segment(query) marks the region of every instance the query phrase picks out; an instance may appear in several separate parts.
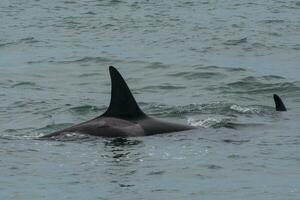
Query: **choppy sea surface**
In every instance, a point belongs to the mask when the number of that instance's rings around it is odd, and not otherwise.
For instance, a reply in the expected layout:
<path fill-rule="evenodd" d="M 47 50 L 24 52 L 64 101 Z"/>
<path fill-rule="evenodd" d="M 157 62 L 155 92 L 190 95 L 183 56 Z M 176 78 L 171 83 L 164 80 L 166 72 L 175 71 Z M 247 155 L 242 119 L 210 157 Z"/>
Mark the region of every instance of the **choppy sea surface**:
<path fill-rule="evenodd" d="M 273 1 L 175 0 L 156 1 L 150 0 L 1 0 L 0 7 L 0 199 L 10 200 L 55 199 L 131 199 L 203 199 L 207 200 L 220 199 L 262 199 L 295 200 L 300 198 L 300 30 L 300 0 Z M 149 115 L 169 121 L 198 126 L 197 130 L 148 137 L 120 138 L 70 137 L 66 140 L 38 140 L 40 136 L 95 117 L 104 112 L 110 100 L 110 80 L 108 72 L 108 65 L 114 65 L 123 75 L 142 109 Z M 274 111 L 273 93 L 280 94 L 289 112 L 278 112 Z"/>

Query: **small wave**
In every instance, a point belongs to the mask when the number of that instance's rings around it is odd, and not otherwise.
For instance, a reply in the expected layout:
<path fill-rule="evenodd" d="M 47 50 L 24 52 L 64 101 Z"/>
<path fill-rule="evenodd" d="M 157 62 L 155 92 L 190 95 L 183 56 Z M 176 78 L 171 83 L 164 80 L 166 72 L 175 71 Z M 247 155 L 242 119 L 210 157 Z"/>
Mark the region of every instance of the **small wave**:
<path fill-rule="evenodd" d="M 26 37 L 28 38 L 23 38 L 16 41 L 10 42 L 8 42 L 0 44 L 0 47 L 4 47 L 16 45 L 24 43 L 26 44 L 30 44 L 40 42 L 33 37 Z"/>
<path fill-rule="evenodd" d="M 162 175 L 166 173 L 166 171 L 152 171 L 150 172 L 146 175 L 151 175 L 149 176 L 156 175 L 154 176 L 158 175 L 160 175 L 158 176 Z"/>
<path fill-rule="evenodd" d="M 113 4 L 123 3 L 123 1 L 119 0 L 110 0 L 110 3 Z"/>
<path fill-rule="evenodd" d="M 232 89 L 230 89 L 232 93 L 257 93 L 255 94 L 262 93 L 269 93 L 288 92 L 299 91 L 300 88 L 299 87 L 292 83 L 288 83 L 270 84 L 265 84 L 253 83 L 253 85 L 250 85 L 246 83 L 242 82 L 237 82 L 233 84 L 230 84 L 231 88 Z M 227 88 L 224 89 L 227 90 Z"/>
<path fill-rule="evenodd" d="M 169 74 L 169 76 L 182 77 L 183 77 L 189 80 L 192 79 L 207 79 L 218 78 L 222 78 L 226 77 L 226 75 L 218 72 L 177 72 L 179 73 Z"/>
<path fill-rule="evenodd" d="M 122 188 L 123 187 L 132 187 L 136 185 L 131 184 L 120 184 L 118 185 Z"/>
<path fill-rule="evenodd" d="M 245 115 L 260 115 L 264 113 L 265 113 L 265 109 L 261 106 L 244 106 L 228 103 L 216 102 L 218 103 L 202 104 L 192 104 L 181 106 L 170 106 L 158 104 L 147 104 L 145 107 L 151 115 L 163 117 L 176 117 L 186 115 L 196 115 L 200 114 L 201 115 L 206 114 L 210 115 L 211 114 L 216 114 L 233 117 L 232 116 L 247 114 Z"/>
<path fill-rule="evenodd" d="M 228 40 L 223 44 L 228 45 L 238 45 L 244 43 L 248 42 L 247 41 L 247 39 L 245 36 L 245 38 L 234 40 Z"/>
<path fill-rule="evenodd" d="M 154 62 L 145 67 L 152 69 L 156 69 L 167 68 L 171 67 L 168 65 L 166 65 L 162 63 L 158 62 Z"/>
<path fill-rule="evenodd" d="M 96 13 L 91 11 L 89 11 L 83 14 L 92 15 L 96 15 Z"/>
<path fill-rule="evenodd" d="M 232 122 L 231 123 L 231 119 L 225 118 L 227 119 L 221 119 L 210 117 L 209 118 L 202 120 L 200 120 L 196 121 L 195 119 L 191 118 L 188 119 L 188 124 L 192 125 L 193 126 L 207 128 L 229 128 L 234 129 L 236 128 Z"/>
<path fill-rule="evenodd" d="M 59 130 L 64 128 L 69 127 L 75 124 L 69 123 L 60 123 L 58 124 L 50 124 L 36 130 L 36 131 L 40 132 L 44 132 L 44 131 L 48 132 L 49 131 Z"/>
<path fill-rule="evenodd" d="M 39 64 L 47 62 L 47 60 L 34 60 L 32 61 L 28 61 L 25 63 L 30 64 Z"/>
<path fill-rule="evenodd" d="M 42 86 L 40 86 L 33 82 L 27 81 L 20 81 L 22 82 L 18 82 L 16 83 L 11 85 L 10 87 L 13 88 L 25 88 L 30 89 L 41 90 L 42 88 Z"/>
<path fill-rule="evenodd" d="M 192 67 L 196 68 L 194 69 L 210 70 L 216 70 L 221 69 L 223 68 L 215 65 L 201 66 L 203 65 L 198 66 L 200 65 L 196 65 Z"/>
<path fill-rule="evenodd" d="M 265 44 L 258 42 L 254 42 L 256 43 L 252 43 L 251 46 L 252 48 L 257 49 L 269 49 L 272 47 L 265 45 L 267 44 Z"/>
<path fill-rule="evenodd" d="M 217 124 L 221 123 L 222 121 L 222 119 L 210 118 L 209 118 L 202 120 L 196 121 L 196 120 L 192 118 L 188 118 L 188 124 L 194 126 L 198 127 L 209 128 L 215 126 Z"/>
<path fill-rule="evenodd" d="M 119 146 L 117 147 L 122 146 L 134 146 L 139 144 L 143 142 L 142 141 L 134 139 L 125 138 L 121 138 L 117 137 L 117 138 L 106 139 L 104 143 L 106 147 L 107 146 L 112 146 L 114 147 Z"/>
<path fill-rule="evenodd" d="M 227 158 L 232 159 L 245 159 L 248 157 L 246 156 L 245 156 L 237 154 L 232 154 L 228 156 L 227 157 Z M 249 142 L 251 140 L 241 140 L 243 141 L 247 142 L 245 141 Z M 226 140 L 229 141 L 230 143 L 230 140 Z"/>
<path fill-rule="evenodd" d="M 0 47 L 6 47 L 7 46 L 17 44 L 14 42 L 6 42 L 8 43 L 4 43 L 0 44 Z"/>
<path fill-rule="evenodd" d="M 208 164 L 210 165 L 205 165 L 205 167 L 209 168 L 207 169 L 218 170 L 222 169 L 224 168 L 218 165 L 212 164 Z"/>
<path fill-rule="evenodd" d="M 286 20 L 274 19 L 270 19 L 268 20 L 263 20 L 262 22 L 266 24 L 277 23 L 284 23 L 285 21 Z"/>
<path fill-rule="evenodd" d="M 209 117 L 209 118 L 202 120 L 196 120 L 192 118 L 188 118 L 188 124 L 192 126 L 200 127 L 205 128 L 216 128 L 214 129 L 222 128 L 235 129 L 251 127 L 255 127 L 263 125 L 264 124 L 250 123 L 241 123 L 233 122 L 231 118 L 218 119 L 218 118 Z"/>
<path fill-rule="evenodd" d="M 211 117 L 208 118 L 203 120 L 199 120 L 197 121 L 192 118 L 189 118 L 188 120 L 188 124 L 193 126 L 205 128 L 224 128 L 235 129 L 238 127 L 232 121 L 231 123 L 231 119 L 227 118 L 223 119 L 219 119 Z"/>
<path fill-rule="evenodd" d="M 74 142 L 78 141 L 83 142 L 91 141 L 95 141 L 96 136 L 93 136 L 79 133 L 75 132 L 71 133 L 68 133 L 55 136 L 53 136 L 49 138 L 42 138 L 40 137 L 36 139 L 43 140 L 51 140 L 67 142 Z M 40 135 L 43 136 L 45 135 Z"/>
<path fill-rule="evenodd" d="M 5 135 L 1 134 L 0 136 L 0 140 L 11 140 L 20 139 L 20 137 L 9 135 Z"/>
<path fill-rule="evenodd" d="M 237 144 L 241 144 L 250 142 L 250 140 L 237 140 L 227 139 L 223 139 L 225 140 L 221 140 L 226 143 Z M 233 158 L 241 158 L 236 156 L 234 157 L 230 157 Z"/>
<path fill-rule="evenodd" d="M 69 62 L 92 62 L 97 63 L 110 62 L 114 60 L 112 60 L 107 58 L 101 57 L 85 57 L 77 60 L 71 61 Z"/>
<path fill-rule="evenodd" d="M 13 88 L 21 86 L 33 86 L 31 87 L 36 86 L 36 84 L 32 82 L 29 82 L 25 81 L 23 82 L 19 82 L 11 86 Z"/>
<path fill-rule="evenodd" d="M 34 106 L 38 105 L 42 105 L 46 103 L 45 101 L 37 101 L 30 99 L 24 99 L 22 100 L 12 101 L 10 107 L 9 105 L 8 109 L 17 108 L 32 108 Z M 35 114 L 33 110 L 32 113 L 34 113 Z"/>
<path fill-rule="evenodd" d="M 284 77 L 275 75 L 265 75 L 267 76 L 262 76 L 261 78 L 268 81 L 275 80 L 286 79 Z"/>
<path fill-rule="evenodd" d="M 21 42 L 30 42 L 28 43 L 36 42 L 35 38 L 33 37 L 26 37 L 28 38 L 23 38 L 18 41 Z"/>
<path fill-rule="evenodd" d="M 232 105 L 231 107 L 230 105 L 230 109 L 239 113 L 252 114 L 258 114 L 261 112 L 255 108 L 248 107 L 244 107 L 237 105 Z"/>
<path fill-rule="evenodd" d="M 83 58 L 72 60 L 66 60 L 58 61 L 52 60 L 47 62 L 54 63 L 68 64 L 77 63 L 86 63 L 90 62 L 99 63 L 111 63 L 118 62 L 118 60 L 108 58 L 100 57 L 83 57 Z"/>
<path fill-rule="evenodd" d="M 106 24 L 101 27 L 105 28 L 110 28 L 115 26 L 115 25 L 108 23 L 110 24 Z"/>
<path fill-rule="evenodd" d="M 226 70 L 230 72 L 238 72 L 238 71 L 242 72 L 246 71 L 246 69 L 238 67 L 237 68 L 231 67 L 226 67 Z"/>
<path fill-rule="evenodd" d="M 94 73 L 84 73 L 79 75 L 79 77 L 85 77 L 98 76 L 102 74 L 96 72 Z"/>
<path fill-rule="evenodd" d="M 174 117 L 181 116 L 185 114 L 197 114 L 201 112 L 202 108 L 202 106 L 197 104 L 191 104 L 184 106 L 170 106 L 159 104 L 146 104 L 145 106 L 148 111 L 150 115 L 165 117 Z"/>
<path fill-rule="evenodd" d="M 17 140 L 22 139 L 20 140 L 28 139 L 32 139 L 36 138 L 36 135 L 32 134 L 32 130 L 34 130 L 34 127 L 30 127 L 26 128 L 12 129 L 7 129 L 2 132 L 0 136 L 0 139 L 13 140 Z"/>
<path fill-rule="evenodd" d="M 104 110 L 104 108 L 102 107 L 100 108 L 96 106 L 90 105 L 85 105 L 81 106 L 78 106 L 69 108 L 69 112 L 70 111 L 74 113 L 76 113 L 76 115 L 84 115 L 88 113 L 95 112 L 99 112 Z"/>
<path fill-rule="evenodd" d="M 240 93 L 266 93 L 266 92 L 270 93 L 294 91 L 298 91 L 299 89 L 299 82 L 281 82 L 286 79 L 285 78 L 280 76 L 275 76 L 271 75 L 269 76 L 265 76 L 257 77 L 249 76 L 241 79 L 234 82 L 228 83 L 225 85 L 228 87 L 222 87 L 223 90 L 227 92 Z"/>
<path fill-rule="evenodd" d="M 64 4 L 76 4 L 76 1 L 63 1 Z"/>
<path fill-rule="evenodd" d="M 221 67 L 213 65 L 208 65 L 210 66 L 195 66 L 194 65 L 195 69 L 203 70 L 216 71 L 216 70 L 220 73 L 222 72 L 220 71 L 225 72 L 240 72 L 238 71 L 242 72 L 246 71 L 246 69 L 239 67 Z"/>
<path fill-rule="evenodd" d="M 292 45 L 292 49 L 296 50 L 300 50 L 300 44 L 294 44 L 296 45 Z"/>
<path fill-rule="evenodd" d="M 158 86 L 147 86 L 142 88 L 142 90 L 150 91 L 155 92 L 159 92 L 159 90 L 175 90 L 179 89 L 183 89 L 187 88 L 183 86 L 167 85 L 162 85 Z"/>

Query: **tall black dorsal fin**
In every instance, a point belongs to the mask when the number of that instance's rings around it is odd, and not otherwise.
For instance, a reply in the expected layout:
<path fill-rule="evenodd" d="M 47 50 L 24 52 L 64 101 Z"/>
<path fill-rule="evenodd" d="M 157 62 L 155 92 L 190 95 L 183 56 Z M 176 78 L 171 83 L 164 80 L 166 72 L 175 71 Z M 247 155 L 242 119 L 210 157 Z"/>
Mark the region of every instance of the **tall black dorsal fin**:
<path fill-rule="evenodd" d="M 111 80 L 111 97 L 110 104 L 106 112 L 102 115 L 100 116 L 110 117 L 114 117 L 130 119 L 145 117 L 146 115 L 139 107 L 126 83 L 117 69 L 110 65 L 109 69 Z"/>
<path fill-rule="evenodd" d="M 273 96 L 275 104 L 276 110 L 277 111 L 286 111 L 287 110 L 285 106 L 280 97 L 276 94 L 273 95 Z"/>

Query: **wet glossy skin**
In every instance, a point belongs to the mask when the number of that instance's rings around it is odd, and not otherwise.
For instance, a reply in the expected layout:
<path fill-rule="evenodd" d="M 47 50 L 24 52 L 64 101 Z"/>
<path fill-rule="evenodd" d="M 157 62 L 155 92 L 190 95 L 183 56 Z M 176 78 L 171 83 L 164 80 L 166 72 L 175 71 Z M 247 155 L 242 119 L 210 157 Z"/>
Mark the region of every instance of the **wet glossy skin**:
<path fill-rule="evenodd" d="M 153 118 L 148 117 L 140 119 L 126 120 L 117 118 L 107 117 L 100 117 L 59 131 L 58 131 L 42 137 L 44 138 L 48 138 L 60 136 L 65 134 L 74 133 L 87 134 L 96 136 L 107 137 L 123 137 L 146 136 L 150 135 L 166 133 L 184 131 L 193 129 L 196 127 L 190 126 L 177 124 L 166 122 L 161 121 Z"/>

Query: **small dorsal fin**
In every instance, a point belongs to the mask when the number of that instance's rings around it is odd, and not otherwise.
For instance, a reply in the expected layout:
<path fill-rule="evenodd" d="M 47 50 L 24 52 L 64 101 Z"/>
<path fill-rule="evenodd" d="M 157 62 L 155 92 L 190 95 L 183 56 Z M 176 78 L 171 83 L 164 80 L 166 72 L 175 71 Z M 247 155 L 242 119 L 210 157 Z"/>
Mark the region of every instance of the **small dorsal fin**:
<path fill-rule="evenodd" d="M 283 102 L 280 97 L 276 94 L 273 95 L 273 96 L 275 104 L 276 110 L 277 111 L 286 111 L 287 110 Z"/>
<path fill-rule="evenodd" d="M 117 69 L 110 65 L 109 69 L 111 80 L 111 97 L 110 104 L 106 112 L 102 115 L 100 116 L 111 117 L 116 117 L 120 118 L 131 119 L 145 117 L 146 115 L 139 107 L 126 83 Z"/>

